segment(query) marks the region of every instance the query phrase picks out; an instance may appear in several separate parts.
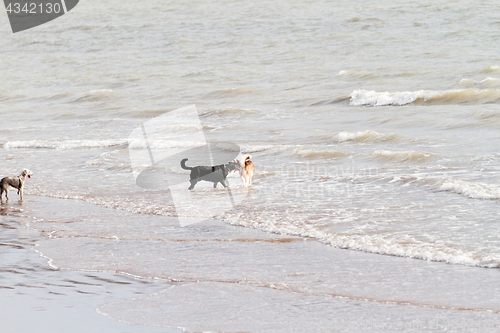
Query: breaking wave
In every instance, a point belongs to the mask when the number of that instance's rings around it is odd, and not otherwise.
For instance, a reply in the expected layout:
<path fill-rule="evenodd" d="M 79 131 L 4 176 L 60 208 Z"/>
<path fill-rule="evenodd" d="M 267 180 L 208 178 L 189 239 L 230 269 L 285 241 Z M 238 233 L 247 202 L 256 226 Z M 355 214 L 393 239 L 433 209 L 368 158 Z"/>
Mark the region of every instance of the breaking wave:
<path fill-rule="evenodd" d="M 346 156 L 350 154 L 347 153 L 338 151 L 330 150 L 322 150 L 300 149 L 296 149 L 293 154 L 293 155 L 304 158 L 316 159 L 327 158 L 341 158 Z"/>
<path fill-rule="evenodd" d="M 488 103 L 500 101 L 500 89 L 474 89 L 470 89 L 439 91 L 424 90 L 400 92 L 380 92 L 364 90 L 354 90 L 350 96 L 350 106 L 399 106 L 413 103 L 432 104 Z"/>
<path fill-rule="evenodd" d="M 461 249 L 445 244 L 432 244 L 425 242 L 416 241 L 414 235 L 396 234 L 390 236 L 382 234 L 378 234 L 367 236 L 364 232 L 360 233 L 338 233 L 312 228 L 305 223 L 294 221 L 283 220 L 278 223 L 273 219 L 267 219 L 261 216 L 246 216 L 242 218 L 241 214 L 236 214 L 226 213 L 223 220 L 230 224 L 256 228 L 272 233 L 289 235 L 313 238 L 321 242 L 338 248 L 355 250 L 372 253 L 411 258 L 456 264 L 481 267 L 496 268 L 500 267 L 500 258 L 482 257 L 477 255 L 474 251 Z"/>
<path fill-rule="evenodd" d="M 491 66 L 481 71 L 484 73 L 487 73 L 500 72 L 500 66 L 494 65 L 496 66 Z"/>
<path fill-rule="evenodd" d="M 149 148 L 154 150 L 157 149 L 180 148 L 193 148 L 205 146 L 207 142 L 199 141 L 182 141 L 170 140 L 150 139 L 146 140 L 148 141 L 140 140 L 131 140 L 129 145 L 129 149 L 145 149 Z"/>
<path fill-rule="evenodd" d="M 435 156 L 434 154 L 426 152 L 414 151 L 395 151 L 381 150 L 377 150 L 373 152 L 372 156 L 393 161 L 407 162 L 408 161 L 421 161 L 426 160 Z"/>
<path fill-rule="evenodd" d="M 116 92 L 110 89 L 101 89 L 99 90 L 92 90 L 84 93 L 75 97 L 72 101 L 73 102 L 86 102 L 105 101 L 112 97 L 112 96 L 116 95 Z"/>
<path fill-rule="evenodd" d="M 342 70 L 336 75 L 339 77 L 345 77 L 360 78 L 364 78 L 373 77 L 374 75 L 372 72 L 360 70 Z"/>
<path fill-rule="evenodd" d="M 443 190 L 453 192 L 475 199 L 500 199 L 500 184 L 492 184 L 462 180 L 458 179 L 449 178 L 443 182 L 440 188 Z"/>
<path fill-rule="evenodd" d="M 390 141 L 395 139 L 399 136 L 395 134 L 383 134 L 369 130 L 364 131 L 353 132 L 345 131 L 335 134 L 334 139 L 338 142 L 371 142 Z"/>
<path fill-rule="evenodd" d="M 127 140 L 122 140 L 41 140 L 19 141 L 9 141 L 3 144 L 3 149 L 21 149 L 25 148 L 38 149 L 58 149 L 63 150 L 70 149 L 89 148 L 93 148 L 114 147 L 127 144 Z"/>

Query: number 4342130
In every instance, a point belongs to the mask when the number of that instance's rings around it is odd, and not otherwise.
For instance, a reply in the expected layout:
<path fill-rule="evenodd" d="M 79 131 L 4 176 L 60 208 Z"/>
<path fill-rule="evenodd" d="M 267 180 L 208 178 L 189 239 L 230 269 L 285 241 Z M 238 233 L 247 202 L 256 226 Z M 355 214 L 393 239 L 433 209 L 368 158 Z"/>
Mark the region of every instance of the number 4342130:
<path fill-rule="evenodd" d="M 60 3 L 47 3 L 43 4 L 43 3 L 38 4 L 34 3 L 25 3 L 22 5 L 19 3 L 9 3 L 7 7 L 6 6 L 6 11 L 10 14 L 12 13 L 17 14 L 21 13 L 28 14 L 47 14 L 56 13 L 56 14 L 60 13 L 62 9 Z"/>

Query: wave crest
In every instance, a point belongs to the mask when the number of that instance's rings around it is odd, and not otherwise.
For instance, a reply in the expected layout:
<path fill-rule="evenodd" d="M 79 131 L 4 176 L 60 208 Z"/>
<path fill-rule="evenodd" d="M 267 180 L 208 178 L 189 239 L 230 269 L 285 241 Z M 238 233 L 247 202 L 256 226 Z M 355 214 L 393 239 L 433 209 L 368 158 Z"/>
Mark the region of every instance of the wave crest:
<path fill-rule="evenodd" d="M 375 75 L 371 72 L 362 70 L 342 70 L 336 75 L 340 77 L 360 78 L 365 78 L 372 77 Z"/>
<path fill-rule="evenodd" d="M 94 148 L 113 147 L 127 144 L 127 140 L 31 140 L 29 141 L 9 141 L 3 144 L 4 149 L 21 149 L 25 148 L 40 149 L 57 149 L 64 150 L 68 149 L 89 148 Z"/>
<path fill-rule="evenodd" d="M 481 71 L 484 73 L 487 73 L 500 72 L 500 66 L 494 65 L 496 66 L 491 66 Z"/>
<path fill-rule="evenodd" d="M 431 153 L 415 151 L 395 151 L 381 150 L 377 150 L 373 152 L 372 156 L 394 161 L 399 161 L 403 162 L 412 161 L 422 161 L 434 157 L 435 155 Z"/>
<path fill-rule="evenodd" d="M 442 190 L 454 192 L 474 199 L 500 199 L 500 184 L 490 184 L 478 182 L 475 182 L 457 179 L 453 179 L 449 178 L 441 186 Z"/>
<path fill-rule="evenodd" d="M 393 140 L 397 138 L 397 134 L 390 134 L 388 135 L 369 130 L 364 131 L 352 132 L 346 131 L 340 132 L 334 135 L 337 142 L 373 142 L 388 141 Z"/>
<path fill-rule="evenodd" d="M 294 151 L 293 155 L 304 158 L 316 159 L 327 158 L 340 158 L 344 157 L 348 155 L 347 153 L 338 151 L 330 150 L 321 150 L 301 149 L 299 148 Z"/>
<path fill-rule="evenodd" d="M 442 91 L 421 90 L 419 91 L 393 92 L 380 92 L 364 90 L 355 90 L 350 96 L 350 106 L 399 106 L 414 103 L 445 104 L 472 103 L 488 103 L 500 101 L 500 89 L 470 89 L 462 89 Z"/>

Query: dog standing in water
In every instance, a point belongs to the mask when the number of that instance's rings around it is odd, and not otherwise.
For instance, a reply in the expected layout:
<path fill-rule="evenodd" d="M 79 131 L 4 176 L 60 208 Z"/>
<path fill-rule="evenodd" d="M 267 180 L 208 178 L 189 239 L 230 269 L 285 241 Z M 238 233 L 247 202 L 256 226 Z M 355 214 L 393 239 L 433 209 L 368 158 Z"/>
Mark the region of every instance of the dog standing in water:
<path fill-rule="evenodd" d="M 30 178 L 33 174 L 30 170 L 26 169 L 24 169 L 21 174 L 20 176 L 14 177 L 4 177 L 4 178 L 0 180 L 0 202 L 1 200 L 5 191 L 6 200 L 8 201 L 9 200 L 8 195 L 9 188 L 10 186 L 15 188 L 18 189 L 18 193 L 20 197 L 21 202 L 23 198 L 23 192 L 24 182 L 26 179 L 26 177 Z"/>
<path fill-rule="evenodd" d="M 226 183 L 226 179 L 229 173 L 233 171 L 238 170 L 238 163 L 234 162 L 230 162 L 226 164 L 219 165 L 213 166 L 202 166 L 190 167 L 186 166 L 187 157 L 180 162 L 182 169 L 191 170 L 190 176 L 190 180 L 191 186 L 187 189 L 192 190 L 197 183 L 202 180 L 205 181 L 213 182 L 213 187 L 216 188 L 218 183 L 220 183 L 226 188 L 228 184 Z"/>
<path fill-rule="evenodd" d="M 235 162 L 238 162 L 240 166 L 239 173 L 240 171 L 240 176 L 244 186 L 248 187 L 251 183 L 251 179 L 255 170 L 255 166 L 254 165 L 250 159 L 252 158 L 251 155 L 247 154 L 243 156 L 239 159 L 235 160 Z"/>

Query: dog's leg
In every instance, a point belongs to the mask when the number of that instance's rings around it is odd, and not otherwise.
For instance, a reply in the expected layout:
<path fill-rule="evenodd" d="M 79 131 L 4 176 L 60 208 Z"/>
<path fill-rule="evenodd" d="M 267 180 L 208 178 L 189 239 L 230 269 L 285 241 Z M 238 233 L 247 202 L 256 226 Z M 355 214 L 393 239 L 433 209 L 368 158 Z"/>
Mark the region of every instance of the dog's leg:
<path fill-rule="evenodd" d="M 190 190 L 194 189 L 195 185 L 197 184 L 197 180 L 190 180 L 191 186 L 187 189 Z"/>
<path fill-rule="evenodd" d="M 18 193 L 19 191 L 20 197 L 20 201 L 23 201 L 23 187 L 19 188 Z"/>
<path fill-rule="evenodd" d="M 9 191 L 8 188 L 5 188 L 4 191 L 5 191 L 6 201 L 8 202 L 9 201 L 8 194 Z"/>
<path fill-rule="evenodd" d="M 217 182 L 214 182 L 213 188 L 216 188 L 217 186 Z"/>

